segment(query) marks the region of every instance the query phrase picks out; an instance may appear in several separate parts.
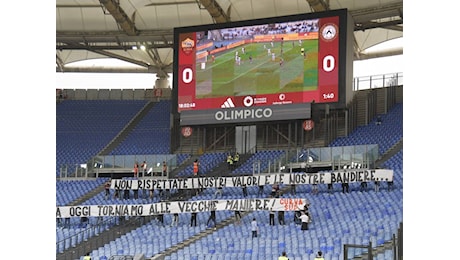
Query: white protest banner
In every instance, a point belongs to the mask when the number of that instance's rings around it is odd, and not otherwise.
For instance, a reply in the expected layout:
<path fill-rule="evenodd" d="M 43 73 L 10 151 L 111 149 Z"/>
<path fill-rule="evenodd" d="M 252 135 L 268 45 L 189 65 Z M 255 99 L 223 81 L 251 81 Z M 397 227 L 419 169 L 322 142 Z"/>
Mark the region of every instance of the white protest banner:
<path fill-rule="evenodd" d="M 248 186 L 271 185 L 275 183 L 284 184 L 319 184 L 342 183 L 382 181 L 393 181 L 393 170 L 383 169 L 348 169 L 339 171 L 310 173 L 285 173 L 261 174 L 250 176 L 226 177 L 193 177 L 181 179 L 151 179 L 147 178 L 143 179 L 113 179 L 111 182 L 111 189 L 127 190 L 138 189 L 179 189 L 190 189 L 222 187 L 240 187 L 244 185 Z"/>
<path fill-rule="evenodd" d="M 92 205 L 66 206 L 56 207 L 56 218 L 79 217 L 117 216 L 149 216 L 161 214 L 182 213 L 217 211 L 227 210 L 250 211 L 268 210 L 279 211 L 294 211 L 303 206 L 307 201 L 306 199 L 296 198 L 268 198 L 266 199 L 251 199 L 229 200 L 210 200 L 188 201 L 178 201 L 162 202 L 150 204 L 128 204 L 106 205 Z"/>

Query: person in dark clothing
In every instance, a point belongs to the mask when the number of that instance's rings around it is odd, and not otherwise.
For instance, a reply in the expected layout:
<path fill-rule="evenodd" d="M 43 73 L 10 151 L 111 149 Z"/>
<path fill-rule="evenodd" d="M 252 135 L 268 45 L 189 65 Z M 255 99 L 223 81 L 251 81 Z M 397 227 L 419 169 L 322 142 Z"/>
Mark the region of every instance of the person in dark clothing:
<path fill-rule="evenodd" d="M 179 215 L 178 213 L 174 213 L 172 218 L 171 227 L 179 225 L 178 224 L 179 219 Z"/>
<path fill-rule="evenodd" d="M 237 210 L 233 213 L 235 213 L 236 223 L 239 224 L 240 224 L 241 219 L 241 215 L 240 211 Z"/>
<path fill-rule="evenodd" d="M 301 222 L 300 220 L 301 210 L 297 210 L 296 212 L 295 210 L 294 217 L 294 223 L 296 224 L 300 224 Z"/>
<path fill-rule="evenodd" d="M 258 195 L 263 195 L 264 191 L 264 185 L 260 185 L 259 184 Z"/>
<path fill-rule="evenodd" d="M 243 196 L 246 197 L 248 196 L 247 189 L 247 188 L 246 184 L 243 184 L 242 187 Z"/>
<path fill-rule="evenodd" d="M 347 182 L 342 182 L 342 192 L 345 193 L 349 193 L 349 183 Z"/>
<path fill-rule="evenodd" d="M 279 183 L 277 182 L 273 184 L 272 187 L 271 195 L 272 197 L 276 197 L 280 187 L 279 188 Z"/>
<path fill-rule="evenodd" d="M 278 220 L 280 225 L 285 225 L 284 215 L 284 211 L 278 211 Z"/>
<path fill-rule="evenodd" d="M 197 220 L 196 222 L 197 214 L 196 212 L 192 212 L 191 215 L 191 221 L 190 226 L 197 226 Z"/>
<path fill-rule="evenodd" d="M 110 180 L 106 182 L 104 186 L 105 190 L 105 198 L 107 201 L 110 197 L 110 190 L 111 182 Z"/>
<path fill-rule="evenodd" d="M 375 192 L 379 192 L 380 185 L 380 181 L 376 180 L 375 180 L 374 184 L 374 188 Z"/>
<path fill-rule="evenodd" d="M 214 223 L 214 228 L 216 225 L 216 214 L 215 210 L 212 210 L 210 213 L 210 215 L 207 221 L 207 225 L 208 227 L 211 221 Z"/>
<path fill-rule="evenodd" d="M 393 190 L 393 186 L 394 184 L 392 179 L 391 181 L 387 181 L 387 190 L 389 191 Z"/>
<path fill-rule="evenodd" d="M 293 195 L 297 194 L 296 193 L 296 185 L 295 184 L 291 184 L 290 189 L 290 193 Z"/>
<path fill-rule="evenodd" d="M 269 213 L 269 225 L 275 225 L 275 212 L 272 210 L 270 210 Z"/>
<path fill-rule="evenodd" d="M 130 195 L 130 193 L 128 189 L 125 189 L 124 192 L 123 198 L 125 199 L 129 199 Z"/>
<path fill-rule="evenodd" d="M 367 191 L 367 182 L 366 181 L 362 181 L 360 185 L 360 191 L 363 191 L 361 192 L 366 191 Z"/>
<path fill-rule="evenodd" d="M 134 199 L 138 199 L 138 189 L 133 189 L 133 197 Z"/>
<path fill-rule="evenodd" d="M 157 219 L 163 226 L 164 222 L 164 219 L 163 214 L 159 214 L 158 216 L 157 214 Z"/>
<path fill-rule="evenodd" d="M 329 194 L 330 193 L 334 192 L 333 191 L 333 185 L 334 184 L 331 183 L 327 184 Z"/>

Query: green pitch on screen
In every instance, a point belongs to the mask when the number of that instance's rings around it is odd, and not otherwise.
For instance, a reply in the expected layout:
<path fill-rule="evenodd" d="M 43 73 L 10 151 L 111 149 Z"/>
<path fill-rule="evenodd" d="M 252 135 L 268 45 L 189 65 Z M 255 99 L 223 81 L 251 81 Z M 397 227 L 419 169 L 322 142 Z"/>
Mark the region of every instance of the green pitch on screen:
<path fill-rule="evenodd" d="M 281 54 L 281 42 L 275 42 L 273 47 L 268 43 L 253 43 L 238 47 L 215 55 L 215 60 L 213 63 L 209 56 L 204 70 L 202 69 L 201 63 L 197 63 L 196 70 L 196 98 L 208 98 L 228 96 L 258 95 L 276 93 L 282 93 L 308 91 L 316 90 L 318 83 L 318 40 L 304 40 L 300 46 L 298 41 L 287 41 L 283 43 Z M 237 52 L 241 58 L 241 62 L 238 66 L 235 57 Z M 268 52 L 269 47 L 271 53 L 275 53 L 275 60 L 272 60 L 272 56 Z M 301 53 L 301 48 L 304 48 L 306 54 L 305 58 Z M 242 47 L 245 47 L 245 54 L 242 53 Z M 280 62 L 282 57 L 282 65 Z"/>

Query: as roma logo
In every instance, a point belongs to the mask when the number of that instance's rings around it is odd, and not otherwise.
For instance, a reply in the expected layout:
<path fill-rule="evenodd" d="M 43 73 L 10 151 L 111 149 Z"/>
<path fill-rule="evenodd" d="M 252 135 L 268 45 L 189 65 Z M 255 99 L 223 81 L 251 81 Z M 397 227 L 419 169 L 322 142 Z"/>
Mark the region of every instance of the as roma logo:
<path fill-rule="evenodd" d="M 184 137 L 190 137 L 192 134 L 192 128 L 190 127 L 182 127 L 181 132 Z"/>
<path fill-rule="evenodd" d="M 192 52 L 195 45 L 195 44 L 194 40 L 190 39 L 191 38 L 186 38 L 186 39 L 182 41 L 181 46 L 184 53 L 188 55 Z"/>

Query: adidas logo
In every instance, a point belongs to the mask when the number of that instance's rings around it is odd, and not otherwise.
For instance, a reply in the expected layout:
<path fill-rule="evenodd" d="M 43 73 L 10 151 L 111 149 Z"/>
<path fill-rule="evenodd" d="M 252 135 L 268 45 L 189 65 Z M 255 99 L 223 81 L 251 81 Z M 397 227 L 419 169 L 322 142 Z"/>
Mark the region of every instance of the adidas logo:
<path fill-rule="evenodd" d="M 231 98 L 229 97 L 221 106 L 221 108 L 231 108 L 235 107 L 235 106 Z"/>

